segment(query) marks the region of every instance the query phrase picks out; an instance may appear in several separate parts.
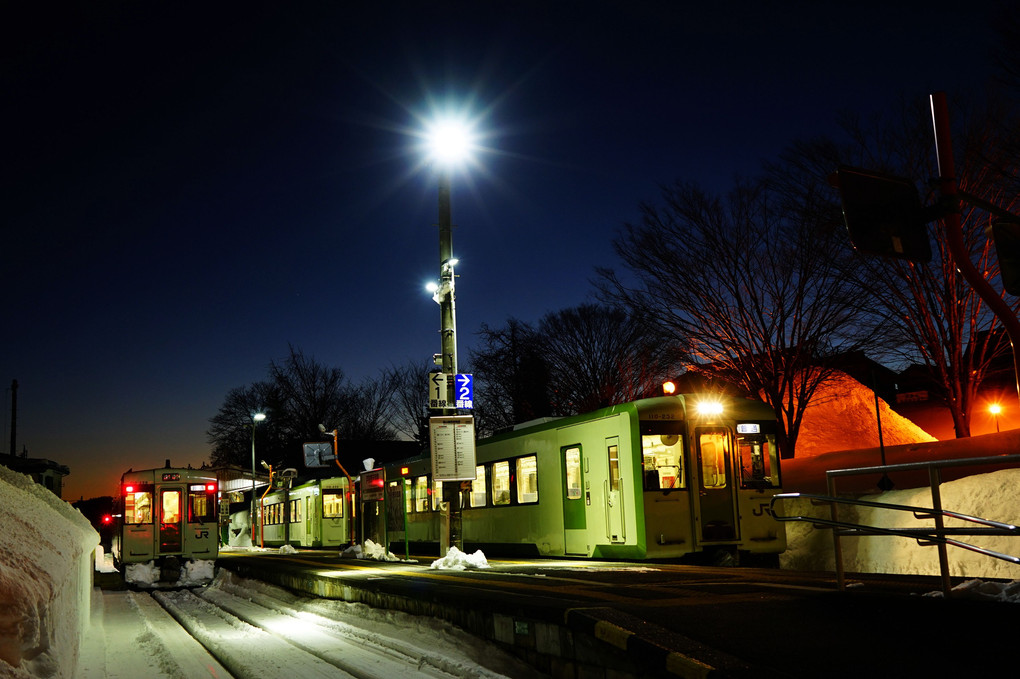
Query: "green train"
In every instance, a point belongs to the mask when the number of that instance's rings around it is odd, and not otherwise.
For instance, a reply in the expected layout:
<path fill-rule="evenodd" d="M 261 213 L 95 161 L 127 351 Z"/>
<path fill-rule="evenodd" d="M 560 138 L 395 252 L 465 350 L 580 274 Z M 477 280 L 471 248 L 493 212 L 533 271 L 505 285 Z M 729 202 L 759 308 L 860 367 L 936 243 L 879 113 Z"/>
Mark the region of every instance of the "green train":
<path fill-rule="evenodd" d="M 365 515 L 385 515 L 385 541 L 394 553 L 438 553 L 449 527 L 444 493 L 459 493 L 464 549 L 503 555 L 621 559 L 669 559 L 721 551 L 768 557 L 786 549 L 784 526 L 769 514 L 770 498 L 781 490 L 780 462 L 776 440 L 777 424 L 774 410 L 761 402 L 722 395 L 683 394 L 645 399 L 575 416 L 527 423 L 477 442 L 475 478 L 470 481 L 435 481 L 428 456 L 385 465 L 384 509 L 363 501 Z M 367 472 L 371 479 L 378 480 L 378 472 Z"/>

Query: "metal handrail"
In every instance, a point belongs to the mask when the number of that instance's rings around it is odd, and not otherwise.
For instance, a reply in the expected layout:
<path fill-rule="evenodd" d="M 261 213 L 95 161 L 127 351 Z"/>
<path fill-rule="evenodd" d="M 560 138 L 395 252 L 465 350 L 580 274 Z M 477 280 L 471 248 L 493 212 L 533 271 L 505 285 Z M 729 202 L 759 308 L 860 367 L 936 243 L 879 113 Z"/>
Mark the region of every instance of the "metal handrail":
<path fill-rule="evenodd" d="M 832 527 L 838 587 L 842 590 L 846 586 L 840 536 L 887 535 L 913 538 L 922 546 L 936 545 L 938 549 L 943 592 L 948 596 L 951 588 L 949 573 L 947 546 L 954 546 L 1019 565 L 1020 558 L 945 537 L 949 535 L 977 536 L 981 535 L 1020 536 L 1020 527 L 1013 525 L 942 509 L 940 491 L 942 468 L 978 465 L 1020 463 L 1020 455 L 1002 455 L 977 458 L 945 460 L 826 471 L 828 495 L 797 493 L 782 493 L 773 497 L 770 507 L 773 516 L 780 521 L 810 521 L 817 527 Z M 933 504 L 932 508 L 911 506 L 837 497 L 835 490 L 835 479 L 839 477 L 919 469 L 928 469 Z M 843 504 L 866 506 L 912 513 L 916 519 L 934 519 L 933 528 L 884 528 L 842 521 L 838 517 L 838 506 Z M 785 498 L 806 498 L 817 504 L 829 504 L 831 519 L 802 516 L 780 516 L 775 510 L 775 501 Z M 943 520 L 947 517 L 981 525 L 981 527 L 946 528 Z"/>

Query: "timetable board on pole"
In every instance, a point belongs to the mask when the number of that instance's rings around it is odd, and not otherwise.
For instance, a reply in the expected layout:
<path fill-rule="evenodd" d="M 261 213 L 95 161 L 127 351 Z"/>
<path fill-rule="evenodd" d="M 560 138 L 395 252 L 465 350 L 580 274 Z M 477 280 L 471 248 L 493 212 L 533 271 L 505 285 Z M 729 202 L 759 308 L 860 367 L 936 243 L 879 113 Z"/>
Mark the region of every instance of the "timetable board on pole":
<path fill-rule="evenodd" d="M 473 416 L 438 416 L 430 418 L 430 447 L 433 475 L 434 480 L 439 481 L 474 480 L 476 475 L 475 432 Z"/>

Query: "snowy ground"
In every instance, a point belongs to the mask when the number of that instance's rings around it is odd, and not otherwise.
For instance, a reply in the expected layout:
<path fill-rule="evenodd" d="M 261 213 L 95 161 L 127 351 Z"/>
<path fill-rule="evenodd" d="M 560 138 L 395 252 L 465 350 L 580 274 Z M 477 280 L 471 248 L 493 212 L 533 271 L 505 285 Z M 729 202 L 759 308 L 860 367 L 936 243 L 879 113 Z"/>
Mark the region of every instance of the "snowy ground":
<path fill-rule="evenodd" d="M 298 596 L 272 585 L 244 579 L 222 569 L 209 586 L 185 590 L 142 592 L 105 592 L 94 597 L 93 623 L 86 636 L 77 679 L 104 679 L 112 677 L 165 678 L 231 675 L 240 679 L 292 676 L 382 678 L 405 676 L 480 679 L 535 676 L 535 671 L 501 651 L 442 621 L 348 603 Z M 188 630 L 183 634 L 171 614 Z"/>

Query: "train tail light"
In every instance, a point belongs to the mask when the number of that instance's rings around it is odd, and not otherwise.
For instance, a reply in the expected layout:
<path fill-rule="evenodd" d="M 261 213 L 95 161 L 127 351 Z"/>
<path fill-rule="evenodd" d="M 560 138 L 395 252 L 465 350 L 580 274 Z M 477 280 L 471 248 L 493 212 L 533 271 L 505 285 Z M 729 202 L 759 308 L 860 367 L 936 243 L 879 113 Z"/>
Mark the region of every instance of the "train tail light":
<path fill-rule="evenodd" d="M 132 494 L 135 490 L 133 485 L 125 485 L 124 488 L 124 493 L 127 494 Z"/>
<path fill-rule="evenodd" d="M 216 491 L 216 484 L 212 483 L 210 483 L 206 485 L 206 492 L 211 493 L 217 492 Z"/>

